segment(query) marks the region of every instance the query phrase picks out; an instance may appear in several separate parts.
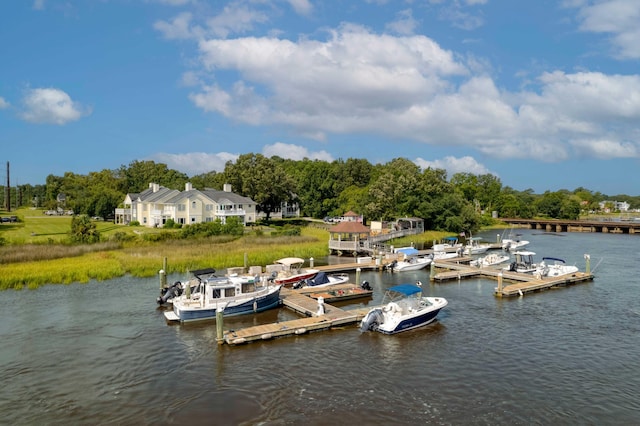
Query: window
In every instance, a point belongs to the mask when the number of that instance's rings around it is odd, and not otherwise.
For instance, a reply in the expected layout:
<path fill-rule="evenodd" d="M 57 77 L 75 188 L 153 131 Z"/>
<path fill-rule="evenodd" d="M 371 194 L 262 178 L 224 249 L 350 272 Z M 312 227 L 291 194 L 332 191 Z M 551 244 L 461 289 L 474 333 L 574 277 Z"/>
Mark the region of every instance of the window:
<path fill-rule="evenodd" d="M 192 208 L 193 208 L 195 209 L 197 204 L 196 201 L 192 201 L 191 205 L 192 203 Z"/>

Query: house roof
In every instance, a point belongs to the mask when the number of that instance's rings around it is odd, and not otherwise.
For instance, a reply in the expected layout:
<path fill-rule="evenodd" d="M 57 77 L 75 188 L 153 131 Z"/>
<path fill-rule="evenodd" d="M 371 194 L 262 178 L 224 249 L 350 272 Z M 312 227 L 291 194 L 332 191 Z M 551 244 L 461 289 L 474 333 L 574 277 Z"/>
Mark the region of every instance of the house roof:
<path fill-rule="evenodd" d="M 231 192 L 211 189 L 206 187 L 205 190 L 201 191 L 204 195 L 208 197 L 220 205 L 220 201 L 227 200 L 232 203 L 237 204 L 255 204 L 255 201 L 247 197 L 242 196 Z"/>
<path fill-rule="evenodd" d="M 340 223 L 330 228 L 328 232 L 341 233 L 370 233 L 370 227 L 366 226 L 359 222 L 340 222 Z"/>
<path fill-rule="evenodd" d="M 188 199 L 193 196 L 204 196 L 218 204 L 230 203 L 235 204 L 256 204 L 251 198 L 241 196 L 232 192 L 216 190 L 208 188 L 202 191 L 195 189 L 185 191 L 173 190 L 161 186 L 154 192 L 151 187 L 139 193 L 132 193 L 128 194 L 131 200 L 138 200 L 142 202 L 158 202 L 170 204 L 174 204 L 184 199 Z"/>
<path fill-rule="evenodd" d="M 350 211 L 347 212 L 343 214 L 343 217 L 359 217 L 360 215 L 350 210 Z"/>

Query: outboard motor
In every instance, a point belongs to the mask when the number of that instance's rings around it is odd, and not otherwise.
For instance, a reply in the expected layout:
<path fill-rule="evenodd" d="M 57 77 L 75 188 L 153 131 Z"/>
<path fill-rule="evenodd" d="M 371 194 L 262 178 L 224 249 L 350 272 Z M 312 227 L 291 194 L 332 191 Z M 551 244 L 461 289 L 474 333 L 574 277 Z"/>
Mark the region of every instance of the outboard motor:
<path fill-rule="evenodd" d="M 393 272 L 394 269 L 397 264 L 397 260 L 393 260 L 390 264 L 387 265 L 387 269 Z"/>
<path fill-rule="evenodd" d="M 372 289 L 372 288 L 369 283 L 369 282 L 365 280 L 365 281 L 362 282 L 360 286 L 363 290 L 371 291 Z"/>
<path fill-rule="evenodd" d="M 362 319 L 360 327 L 360 331 L 363 332 L 370 330 L 374 331 L 378 329 L 379 325 L 384 322 L 384 318 L 381 309 L 373 309 Z"/>
<path fill-rule="evenodd" d="M 181 285 L 180 281 L 176 281 L 173 285 L 162 289 L 161 294 L 157 299 L 157 303 L 161 305 L 166 303 L 171 298 L 179 296 L 182 292 Z"/>
<path fill-rule="evenodd" d="M 510 271 L 516 272 L 517 270 L 517 264 L 516 262 L 512 262 L 510 265 L 509 270 Z"/>

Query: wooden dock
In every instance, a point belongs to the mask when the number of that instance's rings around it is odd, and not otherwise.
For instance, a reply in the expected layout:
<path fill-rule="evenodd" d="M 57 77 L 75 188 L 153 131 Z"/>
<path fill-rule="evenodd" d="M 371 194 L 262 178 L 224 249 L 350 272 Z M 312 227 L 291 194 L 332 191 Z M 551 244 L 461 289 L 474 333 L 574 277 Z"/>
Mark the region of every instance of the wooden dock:
<path fill-rule="evenodd" d="M 347 296 L 349 288 L 358 287 L 352 284 L 345 284 L 321 289 L 314 289 L 301 289 L 297 290 L 281 288 L 281 298 L 284 306 L 306 317 L 287 321 L 254 326 L 238 330 L 227 330 L 223 332 L 223 343 L 235 345 L 258 341 L 262 341 L 280 337 L 300 335 L 315 331 L 325 330 L 346 325 L 357 324 L 372 307 L 345 310 L 324 302 L 324 314 L 318 315 L 319 305 L 318 300 L 311 296 L 323 292 L 343 290 Z M 372 291 L 364 291 L 361 297 L 371 296 Z M 338 297 L 333 297 L 333 301 L 345 300 Z"/>
<path fill-rule="evenodd" d="M 440 268 L 445 270 L 431 275 L 430 280 L 442 282 L 457 279 L 472 277 L 480 277 L 498 279 L 498 284 L 493 295 L 497 297 L 505 297 L 522 296 L 528 293 L 543 291 L 551 288 L 564 287 L 568 285 L 594 280 L 594 275 L 589 272 L 578 272 L 563 276 L 539 278 L 531 274 L 503 270 L 499 266 L 484 268 L 474 267 L 455 259 L 440 260 L 434 263 L 434 268 Z M 502 285 L 505 280 L 514 283 L 504 286 Z"/>

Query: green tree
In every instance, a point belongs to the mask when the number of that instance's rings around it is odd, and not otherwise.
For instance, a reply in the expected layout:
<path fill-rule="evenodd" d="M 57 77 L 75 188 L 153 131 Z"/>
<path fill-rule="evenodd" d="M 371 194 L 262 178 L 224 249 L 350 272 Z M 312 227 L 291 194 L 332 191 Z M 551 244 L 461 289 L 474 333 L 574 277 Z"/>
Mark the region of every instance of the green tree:
<path fill-rule="evenodd" d="M 258 211 L 265 213 L 268 222 L 272 213 L 280 209 L 283 203 L 291 203 L 296 202 L 296 186 L 294 181 L 286 174 L 282 165 L 260 154 L 245 154 L 239 156 L 235 163 L 227 162 L 224 173 L 227 181 L 242 195 L 250 198 L 256 202 Z"/>
<path fill-rule="evenodd" d="M 72 218 L 71 225 L 70 238 L 72 242 L 81 243 L 94 243 L 100 241 L 100 233 L 96 228 L 96 224 L 92 222 L 88 215 L 76 215 Z"/>

